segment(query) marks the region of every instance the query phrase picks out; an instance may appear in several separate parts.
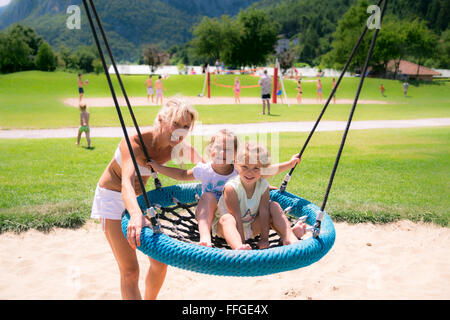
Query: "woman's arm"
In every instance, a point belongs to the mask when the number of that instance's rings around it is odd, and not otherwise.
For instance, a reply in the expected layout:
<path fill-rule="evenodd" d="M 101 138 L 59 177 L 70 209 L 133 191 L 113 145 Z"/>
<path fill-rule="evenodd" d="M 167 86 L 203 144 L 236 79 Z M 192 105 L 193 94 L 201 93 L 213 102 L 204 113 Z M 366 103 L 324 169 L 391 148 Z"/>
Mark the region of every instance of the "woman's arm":
<path fill-rule="evenodd" d="M 235 218 L 236 224 L 237 229 L 241 237 L 241 241 L 245 242 L 244 230 L 243 229 L 242 218 L 239 201 L 237 194 L 233 187 L 229 186 L 225 186 L 223 194 L 225 198 L 225 203 L 228 210 L 233 216 Z"/>
<path fill-rule="evenodd" d="M 282 163 L 270 165 L 269 167 L 263 169 L 261 177 L 266 178 L 274 176 L 282 172 L 292 168 L 299 163 L 300 163 L 301 159 L 299 158 L 298 158 L 298 154 L 292 156 L 291 160 Z"/>
<path fill-rule="evenodd" d="M 122 156 L 122 186 L 121 193 L 126 208 L 130 215 L 130 220 L 127 229 L 127 239 L 130 246 L 134 249 L 140 245 L 140 236 L 144 217 L 141 209 L 137 201 L 134 185 L 135 175 L 135 169 L 126 142 L 123 140 L 120 145 L 120 149 Z"/>

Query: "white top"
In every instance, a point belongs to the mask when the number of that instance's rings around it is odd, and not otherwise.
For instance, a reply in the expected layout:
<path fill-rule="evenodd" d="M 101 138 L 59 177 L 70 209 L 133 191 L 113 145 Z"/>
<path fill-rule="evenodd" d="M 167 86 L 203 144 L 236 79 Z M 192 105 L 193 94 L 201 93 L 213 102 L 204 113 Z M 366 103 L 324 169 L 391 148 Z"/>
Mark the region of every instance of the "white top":
<path fill-rule="evenodd" d="M 214 193 L 218 201 L 223 192 L 223 189 L 228 180 L 236 176 L 238 171 L 234 170 L 231 174 L 225 176 L 220 174 L 216 173 L 212 167 L 212 162 L 205 163 L 199 162 L 193 169 L 193 175 L 195 179 L 202 182 L 202 193 L 209 192 Z"/>
<path fill-rule="evenodd" d="M 226 184 L 228 186 L 232 186 L 236 192 L 238 197 L 239 203 L 242 219 L 242 224 L 250 224 L 254 219 L 258 213 L 259 209 L 260 201 L 262 196 L 270 186 L 266 179 L 260 178 L 256 183 L 255 189 L 251 198 L 248 198 L 244 187 L 241 181 L 240 176 L 236 176 L 228 181 Z M 228 209 L 225 202 L 225 198 L 226 197 L 222 196 L 219 201 L 218 206 L 218 214 L 224 214 L 228 212 Z"/>
<path fill-rule="evenodd" d="M 151 176 L 153 175 L 150 169 L 146 167 L 142 166 L 138 164 L 138 166 L 141 176 Z M 121 167 L 122 163 L 122 157 L 119 145 L 115 151 L 114 158 L 120 167 Z M 135 173 L 136 175 L 138 174 L 136 173 Z"/>

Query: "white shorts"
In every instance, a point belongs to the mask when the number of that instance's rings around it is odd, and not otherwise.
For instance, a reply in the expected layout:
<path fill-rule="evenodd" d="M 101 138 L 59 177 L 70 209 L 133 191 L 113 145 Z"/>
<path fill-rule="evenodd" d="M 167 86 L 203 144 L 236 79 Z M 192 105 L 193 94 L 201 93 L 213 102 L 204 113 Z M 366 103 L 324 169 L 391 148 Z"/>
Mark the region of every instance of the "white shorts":
<path fill-rule="evenodd" d="M 122 220 L 122 214 L 125 210 L 125 205 L 122 198 L 121 192 L 113 191 L 108 189 L 102 188 L 97 185 L 94 198 L 93 203 L 91 214 L 91 218 L 96 219 L 101 219 L 103 224 L 104 219 L 117 220 Z"/>

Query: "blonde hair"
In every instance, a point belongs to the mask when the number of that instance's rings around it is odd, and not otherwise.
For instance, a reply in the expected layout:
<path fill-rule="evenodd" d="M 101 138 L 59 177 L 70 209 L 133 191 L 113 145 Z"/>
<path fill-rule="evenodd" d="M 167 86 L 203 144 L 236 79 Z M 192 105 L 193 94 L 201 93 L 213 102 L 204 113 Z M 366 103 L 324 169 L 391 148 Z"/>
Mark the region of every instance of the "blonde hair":
<path fill-rule="evenodd" d="M 198 114 L 194 107 L 183 100 L 178 98 L 172 98 L 168 100 L 160 110 L 155 120 L 155 125 L 158 124 L 158 119 L 160 116 L 162 120 L 171 123 L 182 120 L 183 119 L 190 118 L 191 122 L 191 130 L 194 126 L 194 122 L 198 119 Z"/>
<path fill-rule="evenodd" d="M 254 143 L 248 142 L 250 143 L 245 143 L 245 145 L 239 148 L 236 158 L 236 164 L 243 164 L 247 163 L 252 164 L 259 164 L 263 168 L 267 168 L 270 164 L 270 156 L 267 148 L 261 145 Z"/>
<path fill-rule="evenodd" d="M 84 103 L 80 103 L 82 104 L 79 104 L 79 110 L 81 111 L 85 111 L 87 107 L 88 106 Z"/>
<path fill-rule="evenodd" d="M 212 147 L 216 141 L 217 140 L 222 137 L 228 140 L 228 139 L 233 140 L 233 145 L 234 151 L 235 153 L 238 149 L 239 145 L 239 141 L 237 136 L 231 131 L 226 129 L 222 129 L 212 136 L 206 148 L 206 152 L 208 156 L 211 156 L 211 151 Z"/>

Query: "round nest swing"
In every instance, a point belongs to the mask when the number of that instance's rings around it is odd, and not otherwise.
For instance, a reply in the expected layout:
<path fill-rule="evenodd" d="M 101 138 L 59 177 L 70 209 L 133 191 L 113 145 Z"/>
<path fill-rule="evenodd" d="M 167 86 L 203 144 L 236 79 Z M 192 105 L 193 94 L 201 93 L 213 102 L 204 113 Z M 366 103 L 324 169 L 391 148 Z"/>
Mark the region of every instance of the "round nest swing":
<path fill-rule="evenodd" d="M 153 206 L 158 209 L 158 218 L 161 222 L 161 228 L 165 233 L 156 233 L 149 227 L 144 227 L 141 234 L 141 244 L 139 250 L 154 259 L 169 265 L 192 271 L 214 275 L 229 276 L 260 276 L 292 270 L 307 266 L 321 259 L 333 246 L 335 238 L 335 231 L 331 218 L 325 214 L 322 223 L 320 234 L 318 238 L 311 237 L 292 245 L 282 246 L 278 237 L 273 231 L 270 235 L 270 248 L 262 250 L 229 250 L 224 239 L 213 237 L 214 248 L 202 246 L 195 243 L 199 240 L 198 229 L 192 208 L 196 206 L 198 197 L 201 196 L 201 184 L 181 184 L 153 190 L 147 193 L 149 199 Z M 307 224 L 314 225 L 319 207 L 306 200 L 287 192 L 282 193 L 274 189 L 271 193 L 271 200 L 278 202 L 284 211 L 289 208 L 291 219 L 297 219 L 305 216 Z M 122 221 L 122 230 L 126 237 L 129 215 L 125 210 Z M 138 197 L 138 202 L 142 209 L 146 207 L 143 195 Z M 258 237 L 247 242 L 255 249 Z"/>

